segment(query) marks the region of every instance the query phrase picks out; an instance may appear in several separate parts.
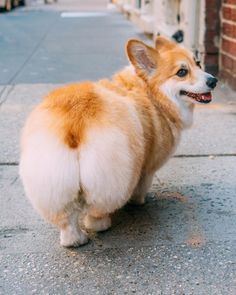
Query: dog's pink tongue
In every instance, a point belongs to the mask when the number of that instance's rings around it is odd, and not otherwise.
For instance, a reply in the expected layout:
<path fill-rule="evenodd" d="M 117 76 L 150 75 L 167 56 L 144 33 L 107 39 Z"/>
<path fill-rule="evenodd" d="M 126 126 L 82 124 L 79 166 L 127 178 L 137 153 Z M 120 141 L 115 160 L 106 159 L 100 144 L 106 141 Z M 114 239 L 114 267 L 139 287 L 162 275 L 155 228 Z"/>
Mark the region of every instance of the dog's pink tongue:
<path fill-rule="evenodd" d="M 212 96 L 211 92 L 207 92 L 209 93 L 204 93 L 199 95 L 201 100 L 205 100 L 208 101 L 212 100 Z"/>

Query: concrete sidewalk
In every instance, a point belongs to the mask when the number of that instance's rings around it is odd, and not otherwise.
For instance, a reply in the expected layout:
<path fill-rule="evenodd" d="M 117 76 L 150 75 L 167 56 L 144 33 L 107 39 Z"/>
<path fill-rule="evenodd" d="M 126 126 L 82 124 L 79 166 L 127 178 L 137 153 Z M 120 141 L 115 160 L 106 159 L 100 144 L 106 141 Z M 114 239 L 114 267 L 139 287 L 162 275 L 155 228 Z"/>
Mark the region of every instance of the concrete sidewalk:
<path fill-rule="evenodd" d="M 97 79 L 109 76 L 127 63 L 124 51 L 124 46 L 128 38 L 145 38 L 136 28 L 116 12 L 107 11 L 101 6 L 96 10 L 105 14 L 74 18 L 61 18 L 61 9 L 57 7 L 63 3 L 42 10 L 42 6 L 18 10 L 6 15 L 0 15 L 1 54 L 0 59 L 0 202 L 1 209 L 0 220 L 0 294 L 135 294 L 227 294 L 234 295 L 236 291 L 236 140 L 235 132 L 236 120 L 236 101 L 235 94 L 222 84 L 216 89 L 214 103 L 196 108 L 194 126 L 185 133 L 174 158 L 157 174 L 145 206 L 139 208 L 127 206 L 113 216 L 113 227 L 108 231 L 93 237 L 89 244 L 78 249 L 70 250 L 59 247 L 58 231 L 43 221 L 33 210 L 25 197 L 18 175 L 19 143 L 20 130 L 27 115 L 46 93 L 59 84 L 86 79 Z"/>

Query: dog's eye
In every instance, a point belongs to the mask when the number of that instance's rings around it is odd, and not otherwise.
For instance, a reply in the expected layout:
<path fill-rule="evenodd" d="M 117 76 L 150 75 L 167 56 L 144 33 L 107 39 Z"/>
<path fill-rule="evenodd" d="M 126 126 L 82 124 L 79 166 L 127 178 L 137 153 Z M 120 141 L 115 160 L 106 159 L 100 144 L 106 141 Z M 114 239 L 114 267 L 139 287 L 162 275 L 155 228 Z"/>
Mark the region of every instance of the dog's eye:
<path fill-rule="evenodd" d="M 180 69 L 177 73 L 176 75 L 180 77 L 184 77 L 188 74 L 188 70 L 186 69 Z"/>

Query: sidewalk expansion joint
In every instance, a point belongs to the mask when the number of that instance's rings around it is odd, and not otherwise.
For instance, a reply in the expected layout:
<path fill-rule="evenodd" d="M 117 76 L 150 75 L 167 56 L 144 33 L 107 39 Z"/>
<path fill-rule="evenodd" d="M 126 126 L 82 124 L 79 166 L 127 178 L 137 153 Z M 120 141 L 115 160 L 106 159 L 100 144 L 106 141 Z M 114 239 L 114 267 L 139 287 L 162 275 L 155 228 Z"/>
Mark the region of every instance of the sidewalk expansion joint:
<path fill-rule="evenodd" d="M 173 156 L 172 158 L 209 158 L 226 157 L 236 157 L 236 153 L 230 153 L 222 154 L 218 153 L 220 154 L 198 154 L 194 155 L 186 154 L 187 155 L 183 154 Z M 18 166 L 19 164 L 18 160 L 13 162 L 0 162 L 0 166 Z"/>
<path fill-rule="evenodd" d="M 0 162 L 0 166 L 18 166 L 19 164 L 19 162 Z"/>
<path fill-rule="evenodd" d="M 199 158 L 204 157 L 202 158 L 210 157 L 208 158 L 214 157 L 212 158 L 219 157 L 235 157 L 236 155 L 236 153 L 219 153 L 217 154 L 184 154 L 174 155 L 173 158 Z"/>

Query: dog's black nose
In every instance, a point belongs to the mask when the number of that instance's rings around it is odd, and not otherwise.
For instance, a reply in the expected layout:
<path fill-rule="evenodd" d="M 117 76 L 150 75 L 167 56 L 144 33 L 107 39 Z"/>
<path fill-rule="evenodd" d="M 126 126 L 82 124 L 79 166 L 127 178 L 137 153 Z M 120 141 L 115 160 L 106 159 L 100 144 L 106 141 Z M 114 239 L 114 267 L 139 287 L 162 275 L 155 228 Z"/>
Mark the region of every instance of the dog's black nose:
<path fill-rule="evenodd" d="M 214 77 L 208 77 L 206 82 L 207 86 L 211 88 L 212 89 L 214 89 L 215 88 L 218 81 L 218 79 Z"/>

